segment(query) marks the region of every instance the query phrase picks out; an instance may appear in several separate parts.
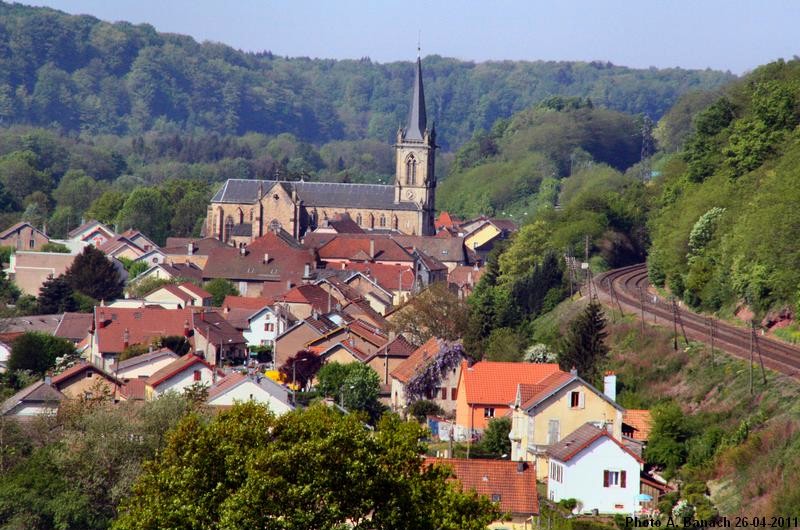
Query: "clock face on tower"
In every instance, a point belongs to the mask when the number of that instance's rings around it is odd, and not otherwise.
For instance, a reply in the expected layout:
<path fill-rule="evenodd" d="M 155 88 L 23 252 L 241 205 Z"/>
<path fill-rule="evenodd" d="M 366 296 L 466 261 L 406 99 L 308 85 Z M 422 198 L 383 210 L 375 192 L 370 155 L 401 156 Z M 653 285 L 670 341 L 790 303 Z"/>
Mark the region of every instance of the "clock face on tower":
<path fill-rule="evenodd" d="M 407 189 L 406 194 L 407 199 L 412 200 L 413 200 L 414 196 L 414 194 L 413 190 L 408 190 Z"/>

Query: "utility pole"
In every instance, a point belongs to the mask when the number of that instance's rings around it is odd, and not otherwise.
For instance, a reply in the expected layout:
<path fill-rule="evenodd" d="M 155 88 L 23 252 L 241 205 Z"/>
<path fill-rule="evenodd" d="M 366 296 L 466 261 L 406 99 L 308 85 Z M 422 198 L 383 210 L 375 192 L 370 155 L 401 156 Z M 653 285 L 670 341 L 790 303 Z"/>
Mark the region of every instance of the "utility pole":
<path fill-rule="evenodd" d="M 749 352 L 750 353 L 749 360 L 749 391 L 752 396 L 753 392 L 753 373 L 754 351 L 754 343 L 755 339 L 754 334 L 754 329 L 755 329 L 753 321 L 751 319 L 750 349 Z"/>
<path fill-rule="evenodd" d="M 767 384 L 765 369 L 759 343 L 758 337 L 755 326 L 755 322 L 751 320 L 751 334 L 753 342 L 755 346 L 756 353 L 758 354 L 760 365 L 762 377 L 762 384 L 765 385 Z"/>
<path fill-rule="evenodd" d="M 716 325 L 715 320 L 711 317 L 707 318 L 707 322 L 709 333 L 710 348 L 711 354 L 711 361 L 713 366 L 715 363 L 715 350 L 714 346 L 715 336 L 715 329 Z"/>
<path fill-rule="evenodd" d="M 645 330 L 645 316 L 644 305 L 645 303 L 643 287 L 639 287 L 640 310 L 641 314 L 641 337 L 642 341 L 644 340 Z"/>
<path fill-rule="evenodd" d="M 673 319 L 673 347 L 676 352 L 678 350 L 677 331 L 677 308 L 674 296 L 670 298 L 671 302 Z"/>

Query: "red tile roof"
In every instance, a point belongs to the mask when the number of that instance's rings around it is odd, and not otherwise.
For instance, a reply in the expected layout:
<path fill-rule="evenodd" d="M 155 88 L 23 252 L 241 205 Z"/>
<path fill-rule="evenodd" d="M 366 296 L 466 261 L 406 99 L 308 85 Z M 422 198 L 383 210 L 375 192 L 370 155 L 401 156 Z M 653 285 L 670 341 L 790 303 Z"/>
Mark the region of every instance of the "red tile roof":
<path fill-rule="evenodd" d="M 190 352 L 177 359 L 154 373 L 150 377 L 146 379 L 146 384 L 151 387 L 155 388 L 163 382 L 188 369 L 198 364 L 205 366 L 213 371 L 213 367 L 201 357 Z"/>
<path fill-rule="evenodd" d="M 198 286 L 190 282 L 184 282 L 176 286 L 182 290 L 189 292 L 192 296 L 201 300 L 208 298 L 212 298 L 214 296 L 212 294 Z"/>
<path fill-rule="evenodd" d="M 146 399 L 146 383 L 145 379 L 140 379 L 132 379 L 125 383 L 120 389 L 120 393 L 128 400 L 142 401 Z"/>
<path fill-rule="evenodd" d="M 273 232 L 269 232 L 248 245 L 244 254 L 239 249 L 231 247 L 211 249 L 203 274 L 203 278 L 224 278 L 234 280 L 281 282 L 284 288 L 287 280 L 299 285 L 306 264 L 314 265 L 315 261 L 313 253 L 300 247 L 298 243 L 289 241 L 284 237 Z"/>
<path fill-rule="evenodd" d="M 537 404 L 561 387 L 571 381 L 578 377 L 570 373 L 559 370 L 551 374 L 535 385 L 519 385 L 527 387 L 532 392 L 527 398 L 521 401 L 521 408 L 526 409 Z"/>
<path fill-rule="evenodd" d="M 412 267 L 405 265 L 399 265 L 379 263 L 359 262 L 352 262 L 344 264 L 341 269 L 360 272 L 372 280 L 385 290 L 391 292 L 395 292 L 399 288 L 403 291 L 410 291 L 413 286 L 415 276 Z"/>
<path fill-rule="evenodd" d="M 635 440 L 647 440 L 652 426 L 652 417 L 649 410 L 627 410 L 623 415 L 623 423 L 629 425 L 633 430 L 633 434 L 632 438 Z"/>
<path fill-rule="evenodd" d="M 176 256 L 188 256 L 188 244 L 193 243 L 193 251 L 191 255 L 207 255 L 215 248 L 224 248 L 230 246 L 215 238 L 175 238 L 169 237 L 166 241 L 166 246 L 160 249 L 165 255 Z"/>
<path fill-rule="evenodd" d="M 392 371 L 390 376 L 406 384 L 413 376 L 424 368 L 431 359 L 441 351 L 441 346 L 437 338 L 432 338 L 411 353 L 409 357 L 401 363 Z"/>
<path fill-rule="evenodd" d="M 246 342 L 241 332 L 230 323 L 221 315 L 214 311 L 205 311 L 193 315 L 193 327 L 195 331 L 204 337 L 210 342 L 216 344 L 245 344 Z"/>
<path fill-rule="evenodd" d="M 372 260 L 378 262 L 413 262 L 412 256 L 397 242 L 390 238 L 366 234 L 338 234 L 336 237 L 318 249 L 318 254 L 321 260 L 346 260 L 361 261 Z M 370 255 L 371 242 L 374 242 L 374 256 Z"/>
<path fill-rule="evenodd" d="M 456 285 L 460 287 L 467 286 L 473 286 L 477 284 L 485 272 L 485 268 L 479 268 L 469 265 L 462 265 L 460 266 L 456 266 L 448 275 L 448 283 Z"/>
<path fill-rule="evenodd" d="M 92 324 L 93 315 L 90 313 L 72 313 L 68 312 L 64 313 L 54 333 L 55 336 L 68 339 L 77 342 L 87 337 Z"/>
<path fill-rule="evenodd" d="M 114 308 L 113 307 L 95 307 L 95 325 L 98 348 L 101 353 L 119 353 L 125 349 L 124 341 L 127 329 L 128 344 L 149 344 L 153 338 L 165 336 L 177 336 L 184 335 L 186 323 L 192 323 L 192 309 L 134 308 Z"/>
<path fill-rule="evenodd" d="M 410 342 L 402 335 L 398 335 L 378 350 L 375 355 L 379 357 L 387 356 L 392 357 L 408 358 L 417 348 L 415 345 Z"/>
<path fill-rule="evenodd" d="M 209 401 L 223 394 L 247 379 L 246 376 L 239 372 L 235 372 L 228 375 L 209 388 L 207 399 Z"/>
<path fill-rule="evenodd" d="M 59 385 L 65 383 L 72 378 L 82 373 L 89 371 L 96 373 L 113 383 L 119 384 L 123 383 L 119 379 L 88 362 L 82 361 L 59 374 L 53 377 L 50 384 L 60 390 Z"/>
<path fill-rule="evenodd" d="M 266 306 L 272 305 L 273 300 L 269 298 L 235 296 L 229 295 L 224 298 L 222 305 L 223 308 L 252 310 L 254 312 L 261 309 Z"/>
<path fill-rule="evenodd" d="M 453 218 L 448 212 L 442 211 L 439 216 L 434 222 L 435 229 L 438 230 L 441 228 L 454 228 L 458 226 L 458 224 L 462 222 L 461 220 Z"/>
<path fill-rule="evenodd" d="M 181 300 L 185 304 L 192 301 L 192 296 L 180 289 L 177 285 L 171 284 L 165 284 L 155 289 L 146 295 L 145 298 L 149 296 L 158 291 L 163 290 L 171 294 Z"/>
<path fill-rule="evenodd" d="M 322 313 L 327 312 L 334 308 L 337 302 L 336 298 L 329 294 L 318 285 L 310 284 L 296 286 L 276 298 L 276 302 L 282 302 L 302 304 L 308 304 L 315 310 Z"/>
<path fill-rule="evenodd" d="M 533 384 L 540 383 L 547 377 L 559 371 L 558 363 L 523 363 L 482 361 L 468 368 L 462 361 L 462 374 L 464 381 L 466 399 L 469 404 L 484 404 L 507 405 L 515 400 L 518 384 L 523 383 Z"/>
<path fill-rule="evenodd" d="M 424 466 L 440 465 L 452 468 L 454 478 L 460 482 L 465 490 L 472 490 L 498 503 L 501 512 L 509 512 L 516 516 L 527 516 L 539 514 L 539 508 L 535 467 L 532 463 L 518 463 L 505 460 L 465 459 L 446 459 L 427 457 L 424 461 Z"/>
<path fill-rule="evenodd" d="M 590 423 L 586 423 L 568 435 L 561 439 L 558 443 L 553 445 L 548 448 L 548 453 L 551 457 L 563 462 L 567 462 L 601 438 L 606 437 L 620 447 L 620 449 L 629 454 L 641 464 L 643 460 L 611 435 L 606 429 L 600 428 L 595 426 Z"/>

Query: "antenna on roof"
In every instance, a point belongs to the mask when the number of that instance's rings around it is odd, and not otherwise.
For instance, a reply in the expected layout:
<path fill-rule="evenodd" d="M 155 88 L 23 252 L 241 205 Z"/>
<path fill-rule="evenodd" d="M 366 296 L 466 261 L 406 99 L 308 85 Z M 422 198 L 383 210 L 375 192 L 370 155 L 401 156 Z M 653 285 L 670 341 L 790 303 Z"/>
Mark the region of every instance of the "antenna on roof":
<path fill-rule="evenodd" d="M 417 48 L 418 54 L 418 58 L 420 58 L 421 54 L 421 30 L 418 30 L 418 43 Z"/>

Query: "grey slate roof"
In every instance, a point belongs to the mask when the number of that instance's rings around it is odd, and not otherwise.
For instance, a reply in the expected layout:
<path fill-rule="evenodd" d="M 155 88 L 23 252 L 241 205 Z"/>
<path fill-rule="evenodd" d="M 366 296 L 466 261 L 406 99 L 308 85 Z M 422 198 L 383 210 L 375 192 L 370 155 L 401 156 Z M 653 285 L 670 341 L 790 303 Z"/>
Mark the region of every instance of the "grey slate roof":
<path fill-rule="evenodd" d="M 409 113 L 408 123 L 404 132 L 404 139 L 421 141 L 424 139 L 423 134 L 427 127 L 426 111 L 422 77 L 421 60 L 418 56 L 416 67 L 414 86 L 411 107 Z"/>
<path fill-rule="evenodd" d="M 243 223 L 236 225 L 232 228 L 231 233 L 232 236 L 241 236 L 248 237 L 252 236 L 252 223 Z"/>
<path fill-rule="evenodd" d="M 25 403 L 50 404 L 54 406 L 58 404 L 61 400 L 65 399 L 64 395 L 56 389 L 42 380 L 40 380 L 24 388 L 9 398 L 0 405 L 0 415 L 6 415 L 14 409 L 20 404 Z"/>
<path fill-rule="evenodd" d="M 269 181 L 229 179 L 212 199 L 213 203 L 253 204 L 260 199 L 260 189 L 265 195 L 276 184 L 297 192 L 298 197 L 308 207 L 335 207 L 415 211 L 420 210 L 416 203 L 403 202 L 395 203 L 395 189 L 393 185 L 360 184 L 344 183 L 292 181 Z"/>

